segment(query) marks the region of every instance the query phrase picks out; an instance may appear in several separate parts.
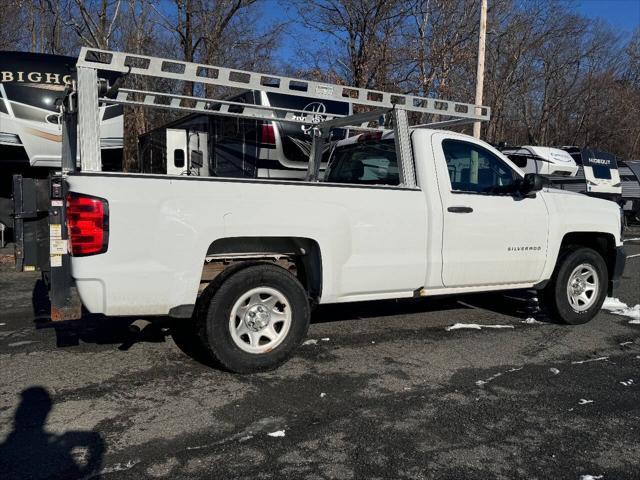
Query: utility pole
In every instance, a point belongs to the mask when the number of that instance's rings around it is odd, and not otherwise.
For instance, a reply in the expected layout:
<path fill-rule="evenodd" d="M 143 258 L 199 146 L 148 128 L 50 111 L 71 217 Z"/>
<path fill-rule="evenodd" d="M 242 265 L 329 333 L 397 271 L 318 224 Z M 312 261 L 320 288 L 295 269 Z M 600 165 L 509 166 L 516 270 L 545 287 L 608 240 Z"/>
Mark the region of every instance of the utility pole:
<path fill-rule="evenodd" d="M 487 0 L 481 0 L 480 24 L 478 57 L 475 102 L 476 105 L 482 105 L 483 99 L 484 69 L 485 55 L 486 26 L 487 22 Z M 475 138 L 480 138 L 481 126 L 481 122 L 475 122 L 474 125 L 473 134 Z M 476 113 L 480 113 L 479 108 L 478 107 Z"/>

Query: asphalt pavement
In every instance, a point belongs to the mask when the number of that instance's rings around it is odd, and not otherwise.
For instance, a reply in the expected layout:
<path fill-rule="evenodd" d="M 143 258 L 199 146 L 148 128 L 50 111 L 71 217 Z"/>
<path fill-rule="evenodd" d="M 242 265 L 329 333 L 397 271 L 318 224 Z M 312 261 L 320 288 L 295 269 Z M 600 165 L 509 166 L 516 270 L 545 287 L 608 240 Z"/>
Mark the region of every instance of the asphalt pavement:
<path fill-rule="evenodd" d="M 240 376 L 213 369 L 183 353 L 171 339 L 168 321 L 134 334 L 128 330 L 132 319 L 90 317 L 69 325 L 53 326 L 41 323 L 37 275 L 11 272 L 6 264 L 0 273 L 0 475 L 1 479 L 51 478 L 362 479 L 640 479 L 640 326 L 625 316 L 603 311 L 588 325 L 568 326 L 551 323 L 537 311 L 535 299 L 526 292 L 326 306 L 315 311 L 307 342 L 286 365 L 271 373 Z M 627 267 L 620 289 L 613 295 L 631 307 L 640 303 L 640 228 L 627 233 Z M 457 323 L 479 325 L 482 329 L 447 329 Z"/>

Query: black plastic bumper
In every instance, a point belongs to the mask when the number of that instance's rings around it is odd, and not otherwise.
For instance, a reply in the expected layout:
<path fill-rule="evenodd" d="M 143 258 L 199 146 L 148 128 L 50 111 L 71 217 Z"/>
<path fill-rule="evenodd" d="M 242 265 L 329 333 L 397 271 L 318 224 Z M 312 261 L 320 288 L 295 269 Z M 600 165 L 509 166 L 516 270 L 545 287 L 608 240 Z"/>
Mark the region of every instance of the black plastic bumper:
<path fill-rule="evenodd" d="M 626 253 L 624 247 L 620 246 L 621 247 L 616 247 L 615 263 L 612 274 L 609 287 L 609 294 L 611 295 L 614 289 L 615 289 L 619 286 L 620 280 L 624 271 L 626 260 Z"/>

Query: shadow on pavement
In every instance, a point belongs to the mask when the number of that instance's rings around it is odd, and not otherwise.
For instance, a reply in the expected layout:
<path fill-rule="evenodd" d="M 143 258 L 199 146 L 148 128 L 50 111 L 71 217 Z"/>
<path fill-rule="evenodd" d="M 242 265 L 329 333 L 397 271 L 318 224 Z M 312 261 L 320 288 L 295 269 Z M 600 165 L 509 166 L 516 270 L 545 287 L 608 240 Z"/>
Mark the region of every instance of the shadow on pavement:
<path fill-rule="evenodd" d="M 459 297 L 433 297 L 429 298 L 389 300 L 319 305 L 312 314 L 311 323 L 320 323 L 391 316 L 442 311 L 454 309 L 469 308 L 458 303 Z"/>
<path fill-rule="evenodd" d="M 540 310 L 535 292 L 526 290 L 518 290 L 516 291 L 509 291 L 468 295 L 458 298 L 461 304 L 473 308 L 485 310 L 499 314 L 524 319 L 534 317 L 537 321 L 552 323 L 552 321 Z"/>
<path fill-rule="evenodd" d="M 33 288 L 33 300 L 34 318 L 39 328 L 50 328 L 56 331 L 56 343 L 58 347 L 78 346 L 80 342 L 98 344 L 119 344 L 118 350 L 127 350 L 138 342 L 165 342 L 166 336 L 171 335 L 176 345 L 188 356 L 200 363 L 210 367 L 217 367 L 195 333 L 193 326 L 188 320 L 179 320 L 162 317 L 152 318 L 153 322 L 140 329 L 130 328 L 139 317 L 108 317 L 86 313 L 81 320 L 56 323 L 48 321 L 46 314 L 49 310 L 47 288 L 40 279 Z M 500 314 L 523 319 L 531 317 L 545 321 L 545 317 L 538 312 L 533 293 L 524 291 L 513 291 L 460 296 L 452 296 L 361 302 L 338 304 L 320 305 L 312 312 L 311 323 L 315 324 L 413 314 L 477 308 Z"/>
<path fill-rule="evenodd" d="M 107 317 L 103 315 L 93 315 L 85 311 L 82 318 L 78 320 L 61 322 L 50 322 L 50 304 L 47 287 L 41 279 L 35 283 L 32 294 L 33 318 L 37 328 L 46 328 L 55 330 L 56 336 L 56 346 L 61 347 L 77 346 L 81 342 L 99 344 L 120 344 L 118 349 L 127 350 L 137 342 L 164 342 L 166 336 L 161 327 L 166 323 L 169 319 L 159 319 L 160 321 L 147 325 L 142 329 L 132 328 L 132 324 L 140 317 Z"/>
<path fill-rule="evenodd" d="M 24 478 L 35 479 L 49 478 L 72 479 L 86 478 L 99 473 L 102 463 L 105 448 L 103 439 L 99 433 L 91 431 L 68 431 L 59 435 L 46 431 L 46 422 L 53 403 L 48 391 L 42 387 L 31 387 L 21 393 L 22 400 L 15 413 L 13 430 L 0 446 L 0 470 L 3 478 L 12 479 Z"/>

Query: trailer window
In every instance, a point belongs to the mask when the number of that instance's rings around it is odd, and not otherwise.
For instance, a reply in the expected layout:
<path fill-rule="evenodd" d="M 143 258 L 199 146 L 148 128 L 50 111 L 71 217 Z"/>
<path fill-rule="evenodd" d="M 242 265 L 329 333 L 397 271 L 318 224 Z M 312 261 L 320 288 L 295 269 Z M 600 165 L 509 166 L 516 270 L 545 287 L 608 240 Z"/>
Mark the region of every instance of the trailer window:
<path fill-rule="evenodd" d="M 174 152 L 174 166 L 177 168 L 184 168 L 185 164 L 185 157 L 184 150 L 180 149 L 175 149 Z"/>
<path fill-rule="evenodd" d="M 611 174 L 611 170 L 608 166 L 598 165 L 592 165 L 592 167 L 593 173 L 595 178 L 602 179 L 606 179 L 610 180 L 612 178 Z"/>
<path fill-rule="evenodd" d="M 335 183 L 367 184 L 374 185 L 399 185 L 399 173 L 394 142 L 367 143 L 357 143 L 337 149 L 334 155 L 334 159 L 330 164 L 325 174 L 325 181 Z"/>
<path fill-rule="evenodd" d="M 519 177 L 510 167 L 497 156 L 476 144 L 457 140 L 444 140 L 442 146 L 447 165 L 451 183 L 452 191 L 478 193 L 506 193 Z"/>

